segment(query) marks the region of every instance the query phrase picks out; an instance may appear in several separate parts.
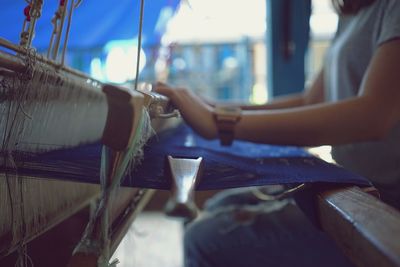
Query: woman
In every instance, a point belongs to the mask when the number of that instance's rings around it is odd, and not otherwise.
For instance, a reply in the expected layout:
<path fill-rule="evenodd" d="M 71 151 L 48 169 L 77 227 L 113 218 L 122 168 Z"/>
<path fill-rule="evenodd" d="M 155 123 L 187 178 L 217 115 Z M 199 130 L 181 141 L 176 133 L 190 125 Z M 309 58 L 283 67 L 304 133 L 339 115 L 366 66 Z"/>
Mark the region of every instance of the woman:
<path fill-rule="evenodd" d="M 337 33 L 327 54 L 323 69 L 309 88 L 304 93 L 283 98 L 262 106 L 253 107 L 242 112 L 240 120 L 235 124 L 235 138 L 261 143 L 312 146 L 328 144 L 333 146 L 332 155 L 339 164 L 370 179 L 380 191 L 383 200 L 394 207 L 400 208 L 400 36 L 400 0 L 332 0 L 340 15 Z M 262 266 L 266 264 L 273 266 L 346 266 L 350 265 L 333 247 L 323 234 L 312 228 L 294 205 L 289 204 L 258 216 L 251 224 L 240 226 L 227 235 L 220 235 L 217 228 L 232 219 L 232 214 L 218 217 L 208 216 L 190 226 L 185 239 L 186 266 Z M 160 83 L 155 89 L 160 93 L 168 96 L 179 109 L 186 122 L 205 138 L 216 138 L 218 134 L 214 108 L 186 89 L 176 89 Z M 291 256 L 297 260 L 291 261 Z"/>

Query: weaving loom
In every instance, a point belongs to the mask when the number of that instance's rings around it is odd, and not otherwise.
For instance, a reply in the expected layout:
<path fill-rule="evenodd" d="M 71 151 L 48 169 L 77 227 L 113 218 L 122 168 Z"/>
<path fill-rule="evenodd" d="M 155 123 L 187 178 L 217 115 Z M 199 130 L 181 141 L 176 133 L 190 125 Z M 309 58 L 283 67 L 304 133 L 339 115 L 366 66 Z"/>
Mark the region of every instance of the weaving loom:
<path fill-rule="evenodd" d="M 165 124 L 163 119 L 156 119 L 167 113 L 167 100 L 163 97 L 144 92 L 132 91 L 104 85 L 82 73 L 64 66 L 65 53 L 72 13 L 79 3 L 72 1 L 61 1 L 54 17 L 54 29 L 46 57 L 38 54 L 31 46 L 37 20 L 40 18 L 43 0 L 31 1 L 24 10 L 25 18 L 19 46 L 0 38 L 0 129 L 1 145 L 0 204 L 2 215 L 0 221 L 0 255 L 4 256 L 18 249 L 20 255 L 19 262 L 21 266 L 27 264 L 29 259 L 24 251 L 25 244 L 101 196 L 98 206 L 83 238 L 76 250 L 77 255 L 81 252 L 96 254 L 95 260 L 101 266 L 108 266 L 109 255 L 116 247 L 133 216 L 139 211 L 152 192 L 139 189 L 120 193 L 114 202 L 121 204 L 109 210 L 109 200 L 115 192 L 125 171 L 130 165 L 134 166 L 135 159 L 140 156 L 141 147 L 154 130 L 161 129 Z M 102 194 L 98 186 L 32 179 L 32 174 L 20 175 L 18 170 L 24 166 L 23 156 L 70 148 L 101 141 L 105 146 L 103 150 L 102 179 L 98 176 L 97 184 L 102 183 Z M 63 40 L 63 26 L 65 22 L 67 30 Z M 109 218 L 112 226 L 108 226 Z M 36 166 L 40 169 L 44 166 Z M 46 177 L 52 179 L 58 177 Z"/>
<path fill-rule="evenodd" d="M 173 176 L 179 176 L 179 172 L 174 168 L 174 159 L 169 159 L 169 169 L 165 167 L 165 157 L 170 154 L 177 159 L 178 165 L 184 162 L 196 178 L 199 172 L 200 160 L 184 161 L 203 157 L 202 178 L 196 182 L 196 189 L 204 190 L 276 184 L 301 185 L 305 183 L 317 185 L 313 195 L 317 199 L 319 213 L 333 210 L 324 208 L 330 205 L 341 208 L 340 199 L 348 197 L 348 191 L 363 200 L 365 195 L 357 187 L 371 188 L 369 182 L 364 178 L 311 156 L 299 148 L 251 144 L 246 142 L 235 142 L 231 148 L 220 147 L 217 142 L 202 139 L 184 125 L 176 127 L 178 120 L 168 118 L 177 115 L 169 105 L 166 98 L 146 90 L 130 90 L 104 84 L 64 65 L 65 49 L 59 54 L 62 31 L 54 31 L 47 56 L 38 55 L 31 46 L 36 21 L 39 17 L 42 1 L 36 0 L 28 10 L 20 46 L 0 38 L 0 94 L 0 135 L 2 142 L 0 158 L 0 258 L 18 249 L 25 265 L 27 260 L 23 249 L 26 243 L 86 206 L 97 201 L 97 205 L 71 260 L 70 266 L 109 266 L 110 257 L 132 221 L 151 196 L 153 189 L 168 190 L 175 186 L 178 192 L 175 197 L 179 206 L 178 212 L 171 207 L 166 211 L 172 215 L 194 217 L 191 194 L 195 185 L 193 180 L 187 187 L 182 201 L 178 199 L 182 189 L 178 181 L 164 179 L 168 171 Z M 58 25 L 67 24 L 77 3 L 68 0 L 60 2 L 57 18 L 61 20 Z M 346 191 L 339 190 L 340 197 L 330 190 L 338 185 L 345 185 Z M 135 189 L 116 192 L 120 184 Z M 323 228 L 330 227 L 331 221 L 319 221 Z M 335 218 L 336 214 L 328 212 L 328 216 Z M 388 209 L 381 206 L 380 211 Z M 315 199 L 308 203 L 315 204 Z"/>
<path fill-rule="evenodd" d="M 126 150 L 128 143 L 133 146 L 126 151 L 126 158 L 117 179 L 106 182 L 104 179 L 103 184 L 110 182 L 113 188 L 117 187 L 124 171 L 140 153 L 141 147 L 153 131 L 149 116 L 155 117 L 163 115 L 167 102 L 165 98 L 152 94 L 131 92 L 110 86 L 103 86 L 103 93 L 101 84 L 82 74 L 64 67 L 56 69 L 45 60 L 39 57 L 30 71 L 21 57 L 1 52 L 2 72 L 3 70 L 1 93 L 6 97 L 1 106 L 1 130 L 2 146 L 1 203 L 4 220 L 0 221 L 1 254 L 6 254 L 81 208 L 99 195 L 99 189 L 93 186 L 67 183 L 61 187 L 49 182 L 40 182 L 30 178 L 35 174 L 19 175 L 19 171 L 25 164 L 23 158 L 29 155 L 71 148 L 96 142 L 103 138 L 103 143 L 120 151 Z M 135 199 L 135 206 L 141 205 L 141 200 L 148 198 L 147 193 L 137 189 L 130 197 Z M 164 126 L 163 119 L 153 119 L 153 127 L 160 129 Z M 16 47 L 2 39 L 4 45 L 21 53 L 25 53 L 23 49 Z M 113 156 L 112 150 L 104 150 L 103 157 L 112 166 L 112 159 L 107 160 L 108 155 Z M 25 52 L 26 60 L 31 60 L 30 55 Z M 35 169 L 44 169 L 39 163 Z M 103 200 L 110 197 L 103 194 Z M 45 121 L 36 121 L 36 117 Z M 23 210 L 16 208 L 20 204 Z M 101 182 L 98 175 L 97 182 Z M 30 79 L 25 75 L 31 75 Z M 46 178 L 58 178 L 54 176 Z"/>
<path fill-rule="evenodd" d="M 14 74 L 20 71 L 26 71 L 26 65 L 21 58 L 2 52 L 2 69 L 6 75 L 2 76 L 1 94 L 7 97 L 1 105 L 1 132 L 2 144 L 1 203 L 3 218 L 0 222 L 1 253 L 6 254 L 75 212 L 99 195 L 98 187 L 87 185 L 66 183 L 62 185 L 30 179 L 34 174 L 19 175 L 19 171 L 25 164 L 23 158 L 28 155 L 71 148 L 90 143 L 97 142 L 103 137 L 103 143 L 120 150 L 125 150 L 128 142 L 134 144 L 127 152 L 120 176 L 138 154 L 142 146 L 153 130 L 150 124 L 149 110 L 153 119 L 166 108 L 166 99 L 160 96 L 131 92 L 113 87 L 103 87 L 106 94 L 102 92 L 100 83 L 67 68 L 56 70 L 39 59 L 35 64 L 31 79 L 21 79 L 26 72 L 22 76 Z M 135 199 L 135 205 L 139 205 L 141 200 L 147 198 L 145 191 L 137 190 L 129 197 Z M 160 129 L 166 124 L 159 120 L 155 119 L 152 126 Z M 119 180 L 113 180 L 112 188 L 119 186 Z M 105 158 L 113 153 L 111 150 L 103 152 Z M 15 47 L 3 40 L 1 41 L 9 47 Z M 129 139 L 133 128 L 134 140 Z M 117 115 L 117 123 L 110 118 Z M 37 165 L 37 169 L 43 170 L 43 166 Z M 97 183 L 101 182 L 98 175 Z M 17 208 L 20 204 L 23 210 Z M 41 86 L 35 87 L 39 82 Z M 36 117 L 43 121 L 37 121 Z"/>

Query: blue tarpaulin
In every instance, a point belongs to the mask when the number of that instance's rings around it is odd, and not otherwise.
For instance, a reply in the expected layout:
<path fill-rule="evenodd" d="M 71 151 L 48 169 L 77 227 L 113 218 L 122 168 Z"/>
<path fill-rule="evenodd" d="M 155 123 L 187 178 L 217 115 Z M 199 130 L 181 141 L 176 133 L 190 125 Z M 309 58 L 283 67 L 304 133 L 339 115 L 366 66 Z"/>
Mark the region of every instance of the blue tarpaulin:
<path fill-rule="evenodd" d="M 86 48 L 99 47 L 105 45 L 108 41 L 117 40 L 133 39 L 137 37 L 139 25 L 140 4 L 140 0 L 103 0 L 99 1 L 91 0 L 82 0 L 80 6 L 76 8 L 73 14 L 70 35 L 68 43 L 68 48 Z M 180 0 L 145 0 L 143 31 L 143 44 L 148 45 L 157 44 L 164 30 L 165 23 L 171 16 L 176 9 Z M 26 1 L 22 0 L 0 0 L 0 37 L 7 39 L 15 43 L 19 43 L 19 38 L 24 19 L 24 9 L 27 5 Z M 33 46 L 39 49 L 47 49 L 53 29 L 51 20 L 59 5 L 59 0 L 44 0 L 43 8 L 41 16 L 37 24 L 35 36 L 33 42 Z"/>

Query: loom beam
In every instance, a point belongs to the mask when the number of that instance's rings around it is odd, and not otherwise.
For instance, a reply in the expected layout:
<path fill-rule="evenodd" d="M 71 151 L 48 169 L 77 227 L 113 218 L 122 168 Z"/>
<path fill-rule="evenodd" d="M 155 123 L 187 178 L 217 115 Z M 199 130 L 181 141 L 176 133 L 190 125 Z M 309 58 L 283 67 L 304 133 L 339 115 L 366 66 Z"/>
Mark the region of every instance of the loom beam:
<path fill-rule="evenodd" d="M 4 67 L 14 71 L 20 71 L 26 69 L 26 63 L 20 58 L 15 56 L 15 54 L 26 56 L 32 53 L 24 47 L 16 45 L 9 41 L 5 39 L 0 37 L 0 47 L 3 47 L 13 52 L 13 54 L 2 51 L 0 51 L 0 62 L 4 61 L 4 63 L 0 63 L 0 67 Z M 54 68 L 66 72 L 75 76 L 91 82 L 99 82 L 84 73 L 61 64 L 47 58 L 42 55 L 35 53 L 35 58 L 39 64 L 43 64 Z"/>
<path fill-rule="evenodd" d="M 356 266 L 365 267 L 373 267 L 377 266 L 388 267 L 400 266 L 400 243 L 398 238 L 400 235 L 400 215 L 399 211 L 384 203 L 374 196 L 365 192 L 358 187 L 352 186 L 353 187 L 321 188 L 315 200 L 321 227 L 335 241 L 345 254 Z"/>
<path fill-rule="evenodd" d="M 135 135 L 135 132 L 138 126 L 140 115 L 142 112 L 142 108 L 144 104 L 144 99 L 142 94 L 135 92 L 130 92 L 124 89 L 109 85 L 104 85 L 103 90 L 107 96 L 108 110 L 107 119 L 102 138 L 102 143 L 107 146 L 116 151 L 123 151 L 128 147 Z"/>

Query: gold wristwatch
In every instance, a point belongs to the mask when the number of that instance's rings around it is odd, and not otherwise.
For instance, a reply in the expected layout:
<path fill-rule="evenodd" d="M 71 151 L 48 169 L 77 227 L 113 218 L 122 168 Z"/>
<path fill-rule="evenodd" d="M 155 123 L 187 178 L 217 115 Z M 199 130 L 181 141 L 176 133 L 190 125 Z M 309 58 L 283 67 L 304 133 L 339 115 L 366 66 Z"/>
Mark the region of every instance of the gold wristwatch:
<path fill-rule="evenodd" d="M 236 124 L 240 121 L 241 117 L 241 108 L 233 106 L 216 106 L 214 109 L 214 117 L 216 124 L 221 145 L 226 146 L 230 146 L 234 140 L 235 134 L 235 128 Z"/>

